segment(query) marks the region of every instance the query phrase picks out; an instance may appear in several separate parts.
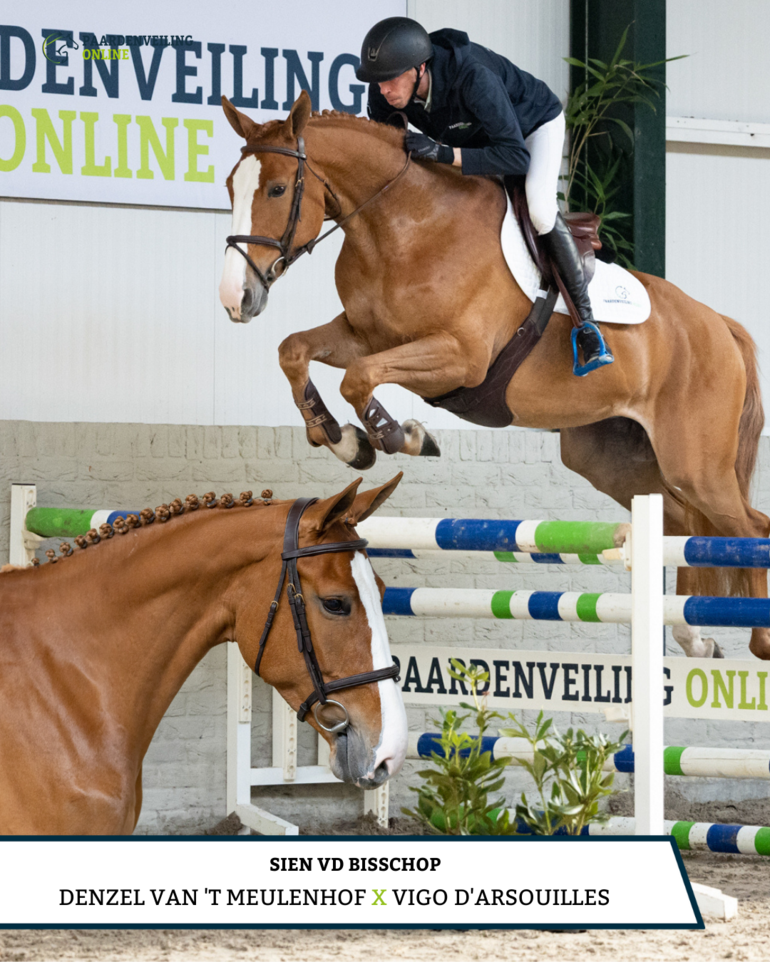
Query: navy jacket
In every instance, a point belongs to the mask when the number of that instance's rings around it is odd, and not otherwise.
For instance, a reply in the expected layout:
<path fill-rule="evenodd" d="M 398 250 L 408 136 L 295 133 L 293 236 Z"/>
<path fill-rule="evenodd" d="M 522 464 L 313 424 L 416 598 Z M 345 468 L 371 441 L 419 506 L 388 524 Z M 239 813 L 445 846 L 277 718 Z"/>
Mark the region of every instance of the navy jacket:
<path fill-rule="evenodd" d="M 435 55 L 429 65 L 432 76 L 431 110 L 427 112 L 422 105 L 411 101 L 404 110 L 411 124 L 434 139 L 450 146 L 462 148 L 462 170 L 464 174 L 491 175 L 524 175 L 528 170 L 530 157 L 523 140 L 540 126 L 558 116 L 563 108 L 557 97 L 544 83 L 487 48 L 471 42 L 465 33 L 451 29 L 443 29 L 430 34 Z M 368 112 L 372 119 L 401 126 L 400 118 L 387 121 L 393 109 L 381 94 L 377 84 L 369 84 Z"/>

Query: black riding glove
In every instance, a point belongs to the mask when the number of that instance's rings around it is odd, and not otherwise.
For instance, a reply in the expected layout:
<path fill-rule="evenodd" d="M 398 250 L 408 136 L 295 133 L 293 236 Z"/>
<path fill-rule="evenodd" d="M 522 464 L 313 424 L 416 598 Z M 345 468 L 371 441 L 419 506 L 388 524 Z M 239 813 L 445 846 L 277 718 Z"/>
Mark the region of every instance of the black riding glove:
<path fill-rule="evenodd" d="M 414 159 L 424 159 L 452 165 L 454 159 L 454 152 L 452 147 L 438 143 L 424 134 L 411 131 L 407 131 L 404 144 L 406 152 L 411 152 Z"/>

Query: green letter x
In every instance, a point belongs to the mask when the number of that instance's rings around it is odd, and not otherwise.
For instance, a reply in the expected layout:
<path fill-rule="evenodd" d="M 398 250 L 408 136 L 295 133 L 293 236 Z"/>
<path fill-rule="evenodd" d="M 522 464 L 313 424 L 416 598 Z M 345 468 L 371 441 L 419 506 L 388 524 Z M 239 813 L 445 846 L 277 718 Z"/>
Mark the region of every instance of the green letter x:
<path fill-rule="evenodd" d="M 382 897 L 384 893 L 387 889 L 378 890 L 373 888 L 373 892 L 378 896 L 372 904 L 373 905 L 386 905 Z"/>

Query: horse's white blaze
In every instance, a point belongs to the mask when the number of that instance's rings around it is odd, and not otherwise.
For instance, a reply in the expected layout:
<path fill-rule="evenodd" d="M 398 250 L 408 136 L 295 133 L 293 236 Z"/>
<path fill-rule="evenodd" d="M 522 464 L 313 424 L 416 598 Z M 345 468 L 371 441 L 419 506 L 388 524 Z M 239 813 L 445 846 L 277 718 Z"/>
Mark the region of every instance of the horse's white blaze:
<path fill-rule="evenodd" d="M 381 737 L 375 753 L 375 757 L 371 771 L 372 776 L 380 764 L 385 763 L 390 776 L 394 775 L 401 769 L 407 751 L 407 720 L 402 698 L 396 684 L 392 679 L 378 682 L 381 707 Z M 372 670 L 390 667 L 392 660 L 379 592 L 370 562 L 362 552 L 356 552 L 351 564 L 352 572 L 371 630 Z"/>
<path fill-rule="evenodd" d="M 252 235 L 251 213 L 254 195 L 259 186 L 260 170 L 261 164 L 255 155 L 247 155 L 240 163 L 233 177 L 233 206 L 232 235 Z M 220 300 L 233 320 L 240 320 L 240 311 L 245 281 L 246 259 L 228 246 L 225 255 L 224 268 L 219 288 Z M 245 251 L 247 244 L 237 245 Z"/>

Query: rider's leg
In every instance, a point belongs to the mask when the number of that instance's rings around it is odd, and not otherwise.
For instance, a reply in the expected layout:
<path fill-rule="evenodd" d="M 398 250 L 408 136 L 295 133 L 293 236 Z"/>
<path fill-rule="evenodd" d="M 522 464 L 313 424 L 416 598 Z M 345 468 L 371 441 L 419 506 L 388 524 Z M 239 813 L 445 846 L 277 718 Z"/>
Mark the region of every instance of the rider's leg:
<path fill-rule="evenodd" d="M 593 316 L 582 260 L 571 233 L 558 210 L 556 195 L 561 164 L 565 125 L 563 113 L 532 133 L 525 141 L 531 158 L 525 186 L 530 217 L 546 250 L 556 266 L 579 315 L 582 326 L 577 333 L 578 343 L 582 351 L 585 366 L 597 367 L 612 363 L 614 358 L 598 333 Z"/>

